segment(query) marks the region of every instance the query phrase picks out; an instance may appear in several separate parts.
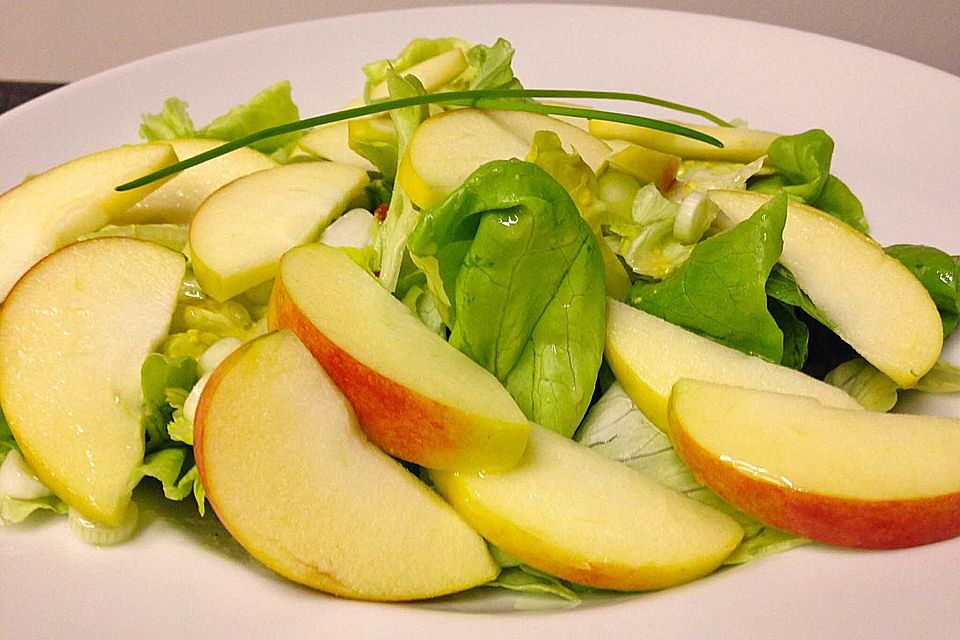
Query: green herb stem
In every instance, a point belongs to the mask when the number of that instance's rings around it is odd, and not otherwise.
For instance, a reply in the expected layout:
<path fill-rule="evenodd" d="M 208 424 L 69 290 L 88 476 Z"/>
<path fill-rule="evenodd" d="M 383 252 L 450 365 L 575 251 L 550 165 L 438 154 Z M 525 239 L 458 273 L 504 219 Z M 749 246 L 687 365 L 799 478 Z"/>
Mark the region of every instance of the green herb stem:
<path fill-rule="evenodd" d="M 678 124 L 646 117 L 582 107 L 540 104 L 526 99 L 531 98 L 580 98 L 607 99 L 645 103 L 703 116 L 714 122 L 730 126 L 715 116 L 699 109 L 638 94 L 598 91 L 535 89 L 455 91 L 435 93 L 377 102 L 267 128 L 232 141 L 116 187 L 116 191 L 132 190 L 265 139 L 327 124 L 364 117 L 402 108 L 431 104 L 470 106 L 487 109 L 521 111 L 612 121 L 658 130 L 698 140 L 716 147 L 723 147 L 722 143 L 712 136 Z"/>

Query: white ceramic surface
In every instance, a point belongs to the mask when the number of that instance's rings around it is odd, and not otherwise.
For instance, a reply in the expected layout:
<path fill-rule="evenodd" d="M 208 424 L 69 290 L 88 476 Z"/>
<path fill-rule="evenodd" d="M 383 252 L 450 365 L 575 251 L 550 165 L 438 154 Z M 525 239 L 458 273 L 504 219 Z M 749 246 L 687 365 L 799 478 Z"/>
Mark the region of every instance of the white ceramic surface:
<path fill-rule="evenodd" d="M 696 104 L 726 116 L 744 118 L 756 127 L 790 133 L 821 126 L 837 140 L 834 169 L 861 197 L 878 241 L 934 244 L 954 254 L 960 253 L 960 226 L 955 185 L 960 166 L 960 78 L 891 55 L 818 36 L 742 22 L 682 14 L 631 9 L 541 5 L 529 6 L 428 9 L 340 18 L 265 30 L 218 40 L 146 59 L 78 82 L 0 117 L 0 192 L 26 176 L 85 152 L 136 139 L 139 113 L 157 111 L 165 98 L 176 94 L 189 102 L 195 122 L 202 123 L 278 79 L 289 78 L 305 116 L 338 107 L 360 91 L 360 64 L 396 53 L 411 36 L 457 35 L 486 44 L 503 35 L 518 48 L 514 67 L 526 86 L 632 90 Z M 138 494 L 146 523 L 137 539 L 118 548 L 98 549 L 73 540 L 63 519 L 39 518 L 23 526 L 0 529 L 0 638 L 360 638 L 364 637 L 693 638 L 950 638 L 960 622 L 960 539 L 906 551 L 862 553 L 813 546 L 733 569 L 673 590 L 596 601 L 572 610 L 510 612 L 515 603 L 529 609 L 533 603 L 487 592 L 415 605 L 379 605 L 336 600 L 284 582 L 249 560 L 209 516 L 201 523 L 186 505 L 162 504 Z M 960 403 L 950 398 L 926 408 L 960 416 Z M 952 341 L 951 358 L 960 360 L 958 340 Z"/>

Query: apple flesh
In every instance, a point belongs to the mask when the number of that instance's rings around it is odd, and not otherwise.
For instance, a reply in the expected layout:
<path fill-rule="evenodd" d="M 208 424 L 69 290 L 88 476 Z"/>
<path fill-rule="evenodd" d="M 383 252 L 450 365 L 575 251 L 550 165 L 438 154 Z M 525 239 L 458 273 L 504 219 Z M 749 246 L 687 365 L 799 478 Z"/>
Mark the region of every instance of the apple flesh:
<path fill-rule="evenodd" d="M 713 572 L 740 541 L 744 532 L 732 518 L 673 491 L 626 466 L 541 427 L 534 426 L 526 453 L 517 468 L 503 473 L 430 472 L 436 487 L 470 525 L 488 540 L 530 566 L 562 578 L 598 588 L 621 590 L 644 590 L 666 588 Z"/>
<path fill-rule="evenodd" d="M 201 287 L 216 300 L 223 301 L 275 277 L 280 258 L 287 250 L 312 240 L 358 196 L 369 181 L 366 171 L 358 167 L 330 162 L 301 162 L 259 171 L 237 179 L 210 195 L 197 210 L 190 227 L 189 241 L 195 274 Z"/>
<path fill-rule="evenodd" d="M 411 600 L 438 596 L 474 587 L 496 577 L 498 570 L 483 541 L 441 499 L 413 475 L 366 439 L 348 402 L 304 346 L 289 332 L 277 332 L 254 340 L 230 355 L 212 375 L 201 397 L 195 420 L 194 448 L 198 470 L 211 505 L 230 534 L 258 560 L 277 573 L 299 583 L 340 596 L 370 600 Z"/>
<path fill-rule="evenodd" d="M 943 336 L 940 316 L 929 294 L 917 278 L 899 261 L 887 255 L 879 244 L 836 218 L 809 206 L 790 201 L 783 236 L 783 249 L 779 260 L 794 276 L 799 286 L 834 325 L 834 331 L 872 364 L 902 387 L 911 388 L 936 362 L 942 350 Z M 730 224 L 741 222 L 769 200 L 770 196 L 746 191 L 714 190 L 708 194 Z"/>
<path fill-rule="evenodd" d="M 186 267 L 182 255 L 156 244 L 113 236 L 68 245 L 45 258 L 27 272 L 10 293 L 0 314 L 0 402 L 13 434 L 32 470 L 51 490 L 88 520 L 108 525 L 120 523 L 130 498 L 134 471 L 144 456 L 144 437 L 140 419 L 141 408 L 140 365 L 166 333 Z"/>
<path fill-rule="evenodd" d="M 314 243 L 293 249 L 282 258 L 268 312 L 270 328 L 289 328 L 301 339 L 355 407 L 361 426 L 371 440 L 392 455 L 428 468 L 501 470 L 513 467 L 520 459 L 530 431 L 529 423 L 499 380 L 426 327 L 405 305 L 391 295 L 369 274 L 338 249 Z"/>
<path fill-rule="evenodd" d="M 85 233 L 92 232 L 111 222 L 114 217 L 162 185 L 163 181 L 125 192 L 114 191 L 116 186 L 175 163 L 178 159 L 172 148 L 164 143 L 122 146 L 94 153 L 71 161 L 33 177 L 0 196 L 0 302 L 4 299 L 18 279 L 37 261 Z"/>
<path fill-rule="evenodd" d="M 157 223 L 171 223 L 178 224 L 189 223 L 202 201 L 216 190 L 235 179 L 253 172 L 277 166 L 276 162 L 267 155 L 248 147 L 244 147 L 181 172 L 160 188 L 125 211 L 119 212 L 113 221 L 118 224 Z M 221 140 L 187 138 L 167 141 L 173 148 L 179 160 L 184 160 L 224 144 Z"/>
<path fill-rule="evenodd" d="M 298 144 L 301 149 L 313 156 L 340 163 L 359 167 L 368 171 L 376 171 L 377 169 L 370 161 L 357 153 L 349 147 L 349 125 L 347 121 L 342 121 L 316 127 L 301 138 Z"/>
<path fill-rule="evenodd" d="M 643 184 L 651 183 L 655 185 L 661 193 L 667 193 L 675 183 L 681 160 L 679 156 L 665 153 L 633 144 L 623 142 L 617 145 L 615 141 L 609 145 L 615 149 L 609 159 L 610 166 L 635 177 Z"/>
<path fill-rule="evenodd" d="M 604 140 L 621 140 L 686 159 L 742 163 L 749 163 L 765 155 L 770 143 L 781 134 L 772 132 L 734 127 L 705 126 L 686 123 L 678 123 L 696 131 L 710 135 L 722 142 L 724 146 L 720 148 L 680 135 L 628 124 L 596 120 L 591 120 L 589 129 L 592 134 Z"/>
<path fill-rule="evenodd" d="M 555 118 L 535 113 L 465 109 L 458 109 L 430 117 L 417 129 L 400 163 L 397 179 L 416 205 L 425 208 L 438 202 L 459 187 L 470 174 L 483 164 L 494 160 L 527 157 L 535 133 L 544 129 L 557 133 L 565 149 L 575 150 L 594 171 L 602 167 L 612 152 L 607 145 L 584 130 Z"/>
<path fill-rule="evenodd" d="M 824 406 L 813 399 L 684 379 L 675 386 L 670 399 L 670 433 L 677 452 L 700 482 L 744 512 L 774 527 L 827 544 L 861 548 L 898 548 L 931 543 L 960 535 L 960 422 L 955 418 L 853 411 Z"/>
<path fill-rule="evenodd" d="M 402 76 L 413 75 L 418 79 L 428 93 L 436 91 L 456 78 L 467 68 L 467 61 L 463 51 L 459 48 L 454 48 L 427 59 L 400 72 Z M 383 81 L 370 88 L 369 97 L 371 102 L 388 98 L 390 93 L 387 81 Z"/>
<path fill-rule="evenodd" d="M 840 389 L 793 369 L 774 364 L 715 342 L 624 303 L 608 298 L 605 356 L 617 379 L 640 410 L 662 431 L 668 430 L 667 405 L 672 386 L 683 377 L 812 397 L 826 405 L 856 410 L 862 408 L 853 398 Z"/>

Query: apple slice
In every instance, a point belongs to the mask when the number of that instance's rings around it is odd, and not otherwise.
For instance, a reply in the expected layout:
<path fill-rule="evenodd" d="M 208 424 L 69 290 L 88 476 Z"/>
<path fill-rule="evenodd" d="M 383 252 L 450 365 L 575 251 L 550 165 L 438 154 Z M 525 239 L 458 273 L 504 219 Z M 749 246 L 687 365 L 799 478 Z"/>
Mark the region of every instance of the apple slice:
<path fill-rule="evenodd" d="M 525 158 L 530 149 L 530 141 L 500 125 L 486 116 L 484 112 L 476 109 L 458 109 L 430 117 L 416 130 L 399 165 L 397 179 L 412 201 L 422 209 L 437 203 L 461 185 L 466 178 L 481 165 L 496 159 Z"/>
<path fill-rule="evenodd" d="M 467 68 L 467 61 L 463 51 L 459 48 L 454 48 L 425 60 L 406 69 L 400 73 L 404 76 L 411 75 L 416 76 L 428 93 L 436 91 L 453 80 Z M 389 89 L 386 81 L 382 81 L 370 89 L 369 96 L 371 102 L 389 97 Z"/>
<path fill-rule="evenodd" d="M 513 467 L 521 457 L 530 431 L 529 422 L 497 379 L 420 322 L 406 306 L 383 289 L 376 280 L 338 249 L 318 244 L 299 247 L 288 252 L 281 261 L 269 308 L 270 328 L 285 327 L 296 333 L 350 400 L 368 437 L 390 454 L 429 468 L 502 470 Z"/>
<path fill-rule="evenodd" d="M 661 152 L 634 144 L 613 141 L 608 145 L 613 149 L 613 153 L 609 157 L 610 166 L 635 177 L 643 184 L 652 183 L 663 193 L 667 193 L 675 182 L 681 160 L 679 156 Z"/>
<path fill-rule="evenodd" d="M 941 320 L 934 302 L 919 280 L 899 261 L 887 255 L 879 244 L 836 218 L 814 208 L 790 201 L 783 236 L 783 248 L 780 261 L 794 276 L 799 286 L 834 325 L 834 331 L 872 364 L 904 388 L 912 387 L 936 362 L 942 350 L 943 337 Z M 735 224 L 746 219 L 771 197 L 764 194 L 733 190 L 709 191 L 709 198 L 718 205 L 729 222 Z"/>
<path fill-rule="evenodd" d="M 301 138 L 298 144 L 301 149 L 314 156 L 341 163 L 359 167 L 368 171 L 377 171 L 376 167 L 368 160 L 354 151 L 349 146 L 348 121 L 342 121 L 320 126 L 315 128 Z"/>
<path fill-rule="evenodd" d="M 110 222 L 119 213 L 162 185 L 162 180 L 128 192 L 115 192 L 116 186 L 175 163 L 177 158 L 172 148 L 164 143 L 122 146 L 94 153 L 74 160 L 39 174 L 0 196 L 0 302 L 4 299 L 18 279 L 37 261 L 83 234 L 94 231 Z"/>
<path fill-rule="evenodd" d="M 500 110 L 489 110 L 484 112 L 491 119 L 528 142 L 528 149 L 537 131 L 551 131 L 557 134 L 566 150 L 574 150 L 595 173 L 606 163 L 611 154 L 611 148 L 603 141 L 581 128 L 547 115 L 529 112 Z"/>
<path fill-rule="evenodd" d="M 931 543 L 960 535 L 960 419 L 926 416 L 852 411 L 828 407 L 808 398 L 683 379 L 674 388 L 670 401 L 671 437 L 677 451 L 699 481 L 744 512 L 772 526 L 824 543 L 861 548 L 897 548 Z"/>
<path fill-rule="evenodd" d="M 256 172 L 237 179 L 210 195 L 197 210 L 190 227 L 190 245 L 195 273 L 200 286 L 216 300 L 223 301 L 275 277 L 280 258 L 289 249 L 312 240 L 358 196 L 369 181 L 366 171 L 354 166 L 329 162 L 301 162 Z"/>
<path fill-rule="evenodd" d="M 527 157 L 535 132 L 543 130 L 556 132 L 565 148 L 575 150 L 594 171 L 602 167 L 611 153 L 610 147 L 584 130 L 555 118 L 535 113 L 469 109 L 458 109 L 430 117 L 417 129 L 400 163 L 397 178 L 414 203 L 423 208 L 437 203 L 461 185 L 466 178 L 481 165 L 494 160 Z"/>
<path fill-rule="evenodd" d="M 686 123 L 678 123 L 689 128 L 714 137 L 723 143 L 723 148 L 718 148 L 703 142 L 674 134 L 627 124 L 596 120 L 590 120 L 590 132 L 599 138 L 607 140 L 622 140 L 665 153 L 679 156 L 686 159 L 743 163 L 749 163 L 766 154 L 769 144 L 781 134 L 766 131 L 734 127 L 705 126 Z"/>
<path fill-rule="evenodd" d="M 228 531 L 258 560 L 282 576 L 311 587 L 342 596 L 372 600 L 410 600 L 438 596 L 477 586 L 496 577 L 498 570 L 482 540 L 428 487 L 366 439 L 347 400 L 294 334 L 284 331 L 257 338 L 227 358 L 211 377 L 201 397 L 195 420 L 194 448 L 198 470 L 211 505 Z"/>
<path fill-rule="evenodd" d="M 48 256 L 28 271 L 11 292 L 0 314 L 0 403 L 15 438 L 31 468 L 45 484 L 86 519 L 117 526 L 130 500 L 133 472 L 144 456 L 144 437 L 140 419 L 141 407 L 140 366 L 154 345 L 166 334 L 186 266 L 182 255 L 156 244 L 127 238 L 111 237 L 71 244 Z"/>
<path fill-rule="evenodd" d="M 814 398 L 826 405 L 856 410 L 862 408 L 853 398 L 840 389 L 793 369 L 774 364 L 715 342 L 626 304 L 608 298 L 605 356 L 617 379 L 637 406 L 662 431 L 668 430 L 667 405 L 672 386 L 683 377 L 799 395 Z"/>
<path fill-rule="evenodd" d="M 714 570 L 742 539 L 743 530 L 732 518 L 673 491 L 626 466 L 537 425 L 531 431 L 530 443 L 520 465 L 505 473 L 431 472 L 431 477 L 441 493 L 471 526 L 489 541 L 529 565 L 556 576 L 590 586 L 620 590 L 643 590 L 664 588 L 700 577 Z"/>
<path fill-rule="evenodd" d="M 150 223 L 188 223 L 203 200 L 217 189 L 237 178 L 260 170 L 277 166 L 276 162 L 268 156 L 247 146 L 179 173 L 159 189 L 131 207 L 115 216 L 113 221 L 119 224 Z M 166 141 L 173 147 L 179 160 L 184 160 L 222 145 L 223 141 L 218 140 L 189 138 Z"/>

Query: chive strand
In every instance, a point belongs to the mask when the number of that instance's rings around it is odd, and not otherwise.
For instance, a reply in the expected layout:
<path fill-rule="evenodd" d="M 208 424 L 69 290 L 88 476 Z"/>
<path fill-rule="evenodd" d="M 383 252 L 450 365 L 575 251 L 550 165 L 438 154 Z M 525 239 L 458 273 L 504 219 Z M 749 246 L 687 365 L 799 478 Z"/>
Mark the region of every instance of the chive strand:
<path fill-rule="evenodd" d="M 374 115 L 396 109 L 427 104 L 468 105 L 488 109 L 522 111 L 612 121 L 666 132 L 698 140 L 717 147 L 724 146 L 716 138 L 682 125 L 646 117 L 582 107 L 543 104 L 521 99 L 540 97 L 610 99 L 647 103 L 704 116 L 712 121 L 727 124 L 707 112 L 680 104 L 640 95 L 614 92 L 571 90 L 507 90 L 455 91 L 420 95 L 378 102 L 312 117 L 264 129 L 221 145 L 139 178 L 116 187 L 116 192 L 135 189 L 259 141 L 273 137 L 336 122 Z"/>

